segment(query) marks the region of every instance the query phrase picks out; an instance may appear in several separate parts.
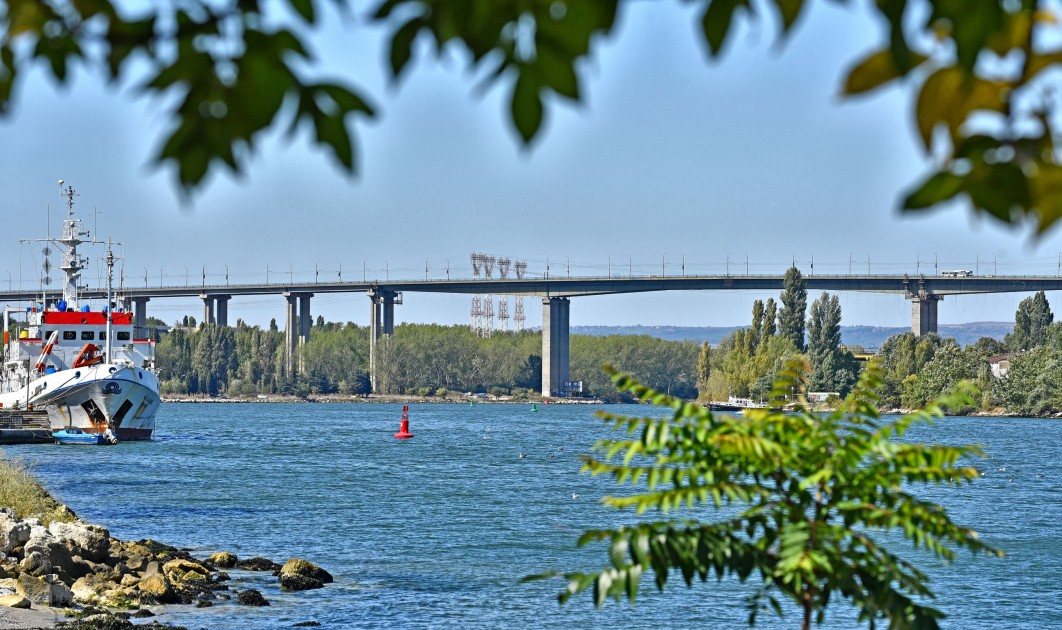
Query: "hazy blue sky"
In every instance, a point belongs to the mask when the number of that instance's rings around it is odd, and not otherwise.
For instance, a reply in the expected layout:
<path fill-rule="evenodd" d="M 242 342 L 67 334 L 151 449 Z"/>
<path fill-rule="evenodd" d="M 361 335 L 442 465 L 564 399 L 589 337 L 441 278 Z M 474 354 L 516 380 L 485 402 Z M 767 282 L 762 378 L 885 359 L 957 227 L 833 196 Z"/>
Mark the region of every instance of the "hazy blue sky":
<path fill-rule="evenodd" d="M 1057 273 L 1062 240 L 1056 232 L 1034 243 L 1027 235 L 971 218 L 963 208 L 910 218 L 897 212 L 901 192 L 926 172 L 927 162 L 914 136 L 909 85 L 843 104 L 837 95 L 846 66 L 881 42 L 884 35 L 859 6 L 816 2 L 791 39 L 779 46 L 771 19 L 736 30 L 722 63 L 706 62 L 693 17 L 680 2 L 628 5 L 618 30 L 584 71 L 584 104 L 552 107 L 544 132 L 530 151 L 519 147 L 506 120 L 507 88 L 478 94 L 475 79 L 455 54 L 440 62 L 424 55 L 398 86 L 389 85 L 384 75 L 385 50 L 378 33 L 359 25 L 337 25 L 313 40 L 327 74 L 352 76 L 371 94 L 382 116 L 357 128 L 361 175 L 347 179 L 301 135 L 290 141 L 279 132 L 267 141 L 242 178 L 215 176 L 189 207 L 181 204 L 170 173 L 149 167 L 161 131 L 167 123 L 160 103 L 134 98 L 132 85 L 111 89 L 83 73 L 68 90 L 58 90 L 37 72 L 22 92 L 16 113 L 0 123 L 0 198 L 5 246 L 0 252 L 0 282 L 35 286 L 40 257 L 17 240 L 43 236 L 49 204 L 54 230 L 62 211 L 55 180 L 62 178 L 76 186 L 83 218 L 99 209 L 99 234 L 123 241 L 127 284 L 156 284 L 201 283 L 204 265 L 208 283 L 239 283 L 293 276 L 295 280 L 334 279 L 341 264 L 344 278 L 412 278 L 435 277 L 471 276 L 470 251 L 527 259 L 529 275 L 542 275 L 548 257 L 552 275 L 604 274 L 611 258 L 614 273 L 654 274 L 710 274 L 744 271 L 747 256 L 751 273 L 782 273 L 794 257 L 803 272 L 848 273 L 891 272 L 932 272 L 935 256 L 941 269 L 978 267 L 982 273 Z M 768 296 L 749 293 L 675 293 L 577 299 L 571 309 L 572 324 L 736 325 L 748 322 L 752 300 Z M 901 297 L 841 293 L 845 324 L 909 326 L 910 306 Z M 467 323 L 469 296 L 406 295 L 395 316 L 401 321 Z M 1020 295 L 947 298 L 940 306 L 941 323 L 1011 319 Z M 368 323 L 368 300 L 362 295 L 315 297 L 312 311 L 331 319 Z M 233 299 L 229 315 L 260 324 L 283 315 L 282 297 Z M 169 321 L 202 311 L 198 301 L 153 301 L 148 312 Z M 540 326 L 540 305 L 527 300 L 528 325 Z"/>

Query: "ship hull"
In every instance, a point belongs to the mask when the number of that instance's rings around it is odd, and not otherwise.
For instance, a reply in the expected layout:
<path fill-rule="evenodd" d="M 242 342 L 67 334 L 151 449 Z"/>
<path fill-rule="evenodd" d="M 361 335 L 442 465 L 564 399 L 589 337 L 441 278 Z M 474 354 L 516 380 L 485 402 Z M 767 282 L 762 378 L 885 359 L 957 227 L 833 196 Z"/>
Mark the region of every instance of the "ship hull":
<path fill-rule="evenodd" d="M 47 412 L 52 430 L 56 431 L 68 427 L 76 427 L 93 433 L 102 425 L 109 426 L 120 441 L 151 439 L 160 402 L 158 377 L 150 371 L 125 365 L 100 364 L 86 368 L 63 370 L 33 381 L 30 385 L 30 403 L 37 408 L 44 408 Z"/>

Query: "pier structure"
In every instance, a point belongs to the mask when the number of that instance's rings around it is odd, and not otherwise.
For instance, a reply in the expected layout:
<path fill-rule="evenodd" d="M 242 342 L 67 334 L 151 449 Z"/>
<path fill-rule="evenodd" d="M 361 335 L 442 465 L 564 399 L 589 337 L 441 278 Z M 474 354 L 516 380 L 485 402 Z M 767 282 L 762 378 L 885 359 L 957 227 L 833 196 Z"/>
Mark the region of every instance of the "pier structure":
<path fill-rule="evenodd" d="M 377 365 L 379 357 L 379 342 L 382 336 L 389 336 L 393 334 L 394 328 L 394 306 L 401 303 L 400 295 L 395 291 L 373 287 L 367 293 L 371 305 L 369 347 L 369 374 L 372 391 L 377 391 L 378 384 L 377 373 Z"/>
<path fill-rule="evenodd" d="M 181 286 L 123 288 L 117 300 L 127 310 L 132 310 L 138 336 L 147 336 L 147 303 L 152 300 L 197 297 L 204 301 L 204 323 L 227 326 L 228 301 L 233 297 L 281 294 L 287 301 L 286 334 L 287 370 L 294 371 L 298 348 L 311 338 L 310 300 L 315 294 L 360 293 L 370 298 L 370 379 L 376 389 L 380 338 L 394 334 L 394 305 L 400 304 L 403 291 L 479 295 L 508 294 L 520 300 L 525 297 L 539 297 L 543 303 L 542 394 L 548 396 L 564 395 L 564 383 L 569 380 L 569 338 L 570 299 L 612 294 L 678 291 L 746 290 L 763 292 L 783 290 L 783 275 L 576 277 L 527 277 L 518 268 L 517 277 L 452 280 L 412 280 L 308 283 Z M 901 295 L 912 303 L 911 331 L 918 337 L 937 332 L 939 303 L 945 296 L 1062 290 L 1062 276 L 991 276 L 969 275 L 915 276 L 905 275 L 808 275 L 803 278 L 807 291 L 868 292 Z M 18 301 L 54 304 L 60 294 L 8 290 L 0 292 L 0 300 L 11 303 Z M 84 299 L 104 299 L 106 290 L 82 288 L 79 293 Z"/>

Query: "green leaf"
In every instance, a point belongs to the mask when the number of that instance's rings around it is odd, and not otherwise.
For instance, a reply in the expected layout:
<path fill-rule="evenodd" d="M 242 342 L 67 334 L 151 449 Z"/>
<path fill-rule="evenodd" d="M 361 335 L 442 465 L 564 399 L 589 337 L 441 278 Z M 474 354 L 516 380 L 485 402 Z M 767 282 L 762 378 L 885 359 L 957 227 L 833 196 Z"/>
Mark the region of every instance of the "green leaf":
<path fill-rule="evenodd" d="M 939 171 L 931 176 L 905 198 L 902 206 L 904 210 L 919 210 L 926 209 L 953 198 L 962 191 L 963 183 L 962 178 L 948 171 Z"/>
<path fill-rule="evenodd" d="M 779 12 L 782 22 L 782 29 L 783 33 L 788 33 L 798 18 L 804 6 L 804 0 L 773 0 L 773 1 Z"/>
<path fill-rule="evenodd" d="M 421 18 L 413 18 L 397 29 L 391 39 L 390 52 L 390 62 L 392 78 L 398 78 L 407 65 L 412 55 L 412 46 L 423 25 Z"/>
<path fill-rule="evenodd" d="M 746 6 L 746 0 L 710 0 L 702 18 L 702 30 L 710 52 L 713 57 L 719 54 L 729 33 L 736 8 L 740 6 Z"/>
<path fill-rule="evenodd" d="M 1057 165 L 1040 163 L 1037 168 L 1035 173 L 1030 179 L 1030 185 L 1038 219 L 1038 231 L 1041 235 L 1054 225 L 1062 216 L 1062 167 Z"/>
<path fill-rule="evenodd" d="M 315 20 L 314 0 L 288 0 L 289 3 L 296 12 L 308 23 L 313 24 Z"/>
<path fill-rule="evenodd" d="M 1014 210 L 1027 210 L 1031 204 L 1031 199 L 1027 177 L 1020 167 L 1012 163 L 1006 162 L 995 164 L 985 164 L 982 168 L 976 169 L 966 177 L 964 189 L 975 206 L 1006 223 L 1010 224 Z"/>
<path fill-rule="evenodd" d="M 543 107 L 538 84 L 534 82 L 529 73 L 525 71 L 519 73 L 512 92 L 511 106 L 512 120 L 524 143 L 528 144 L 536 135 L 541 125 L 543 118 Z"/>
<path fill-rule="evenodd" d="M 902 73 L 896 65 L 892 49 L 882 49 L 871 54 L 860 61 L 848 72 L 844 87 L 844 93 L 851 95 L 865 93 L 905 75 L 907 71 L 923 63 L 928 57 L 913 52 L 909 55 L 912 59 L 911 66 Z"/>

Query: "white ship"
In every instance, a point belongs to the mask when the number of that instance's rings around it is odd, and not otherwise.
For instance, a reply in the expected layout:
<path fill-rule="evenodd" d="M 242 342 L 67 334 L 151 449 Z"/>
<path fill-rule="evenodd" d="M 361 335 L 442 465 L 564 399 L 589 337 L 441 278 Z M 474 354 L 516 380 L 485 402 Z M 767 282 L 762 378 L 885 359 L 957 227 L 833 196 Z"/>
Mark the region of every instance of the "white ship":
<path fill-rule="evenodd" d="M 46 409 L 53 432 L 73 427 L 89 433 L 102 434 L 109 431 L 120 440 L 146 440 L 152 437 L 160 401 L 158 376 L 155 367 L 155 343 L 153 339 L 137 338 L 131 313 L 112 309 L 111 284 L 114 259 L 108 243 L 106 256 L 108 299 L 97 310 L 79 300 L 79 278 L 89 261 L 76 251 L 82 243 L 94 243 L 79 219 L 73 218 L 73 187 L 64 190 L 68 209 L 60 238 L 51 241 L 62 254 L 61 269 L 64 275 L 63 298 L 52 303 L 45 301 L 23 308 L 4 308 L 3 363 L 0 372 L 0 405 L 4 409 Z"/>

